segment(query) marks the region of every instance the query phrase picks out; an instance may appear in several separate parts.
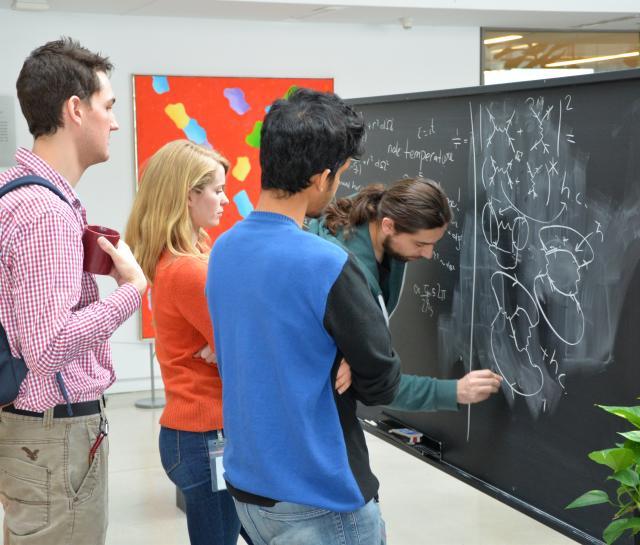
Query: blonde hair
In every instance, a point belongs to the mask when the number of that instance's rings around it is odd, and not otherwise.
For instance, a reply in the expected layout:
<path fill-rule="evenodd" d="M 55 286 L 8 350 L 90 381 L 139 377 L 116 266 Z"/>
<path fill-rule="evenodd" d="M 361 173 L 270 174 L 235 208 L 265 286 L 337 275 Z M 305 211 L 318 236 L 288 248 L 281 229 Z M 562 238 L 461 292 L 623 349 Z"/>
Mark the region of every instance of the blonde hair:
<path fill-rule="evenodd" d="M 188 210 L 188 195 L 191 190 L 199 192 L 212 181 L 212 173 L 221 165 L 226 175 L 230 163 L 217 151 L 199 146 L 187 140 L 175 140 L 164 145 L 145 164 L 126 230 L 125 239 L 141 267 L 149 282 L 153 283 L 156 267 L 165 248 L 175 256 L 194 256 L 205 260 L 209 258 L 197 246 L 210 239 L 204 230 L 199 229 L 196 244 L 193 239 L 193 227 Z"/>

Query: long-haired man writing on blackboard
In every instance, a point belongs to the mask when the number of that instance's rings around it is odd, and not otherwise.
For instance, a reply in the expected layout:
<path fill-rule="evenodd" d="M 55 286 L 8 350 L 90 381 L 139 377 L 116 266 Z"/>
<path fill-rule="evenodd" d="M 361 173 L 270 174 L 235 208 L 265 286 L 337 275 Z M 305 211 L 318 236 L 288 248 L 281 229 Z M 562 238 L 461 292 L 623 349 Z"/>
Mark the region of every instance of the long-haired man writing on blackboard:
<path fill-rule="evenodd" d="M 387 188 L 380 184 L 370 185 L 352 197 L 340 199 L 328 206 L 323 217 L 306 223 L 309 231 L 333 242 L 351 252 L 366 278 L 372 295 L 388 318 L 398 303 L 407 261 L 422 259 L 432 259 L 435 246 L 443 236 L 452 218 L 452 214 L 445 194 L 438 184 L 432 181 L 418 178 L 397 181 Z M 397 395 L 389 406 L 393 409 L 411 411 L 456 410 L 459 404 L 479 403 L 498 391 L 502 377 L 488 370 L 475 370 L 458 380 L 447 380 L 402 374 Z"/>
<path fill-rule="evenodd" d="M 223 412 L 227 442 L 224 455 L 224 475 L 244 526 L 255 544 L 277 543 L 285 545 L 380 545 L 383 541 L 380 513 L 377 503 L 378 482 L 370 468 L 364 435 L 356 417 L 356 400 L 375 405 L 390 403 L 396 394 L 400 374 L 399 365 L 383 315 L 370 294 L 364 275 L 347 251 L 301 229 L 306 215 L 318 216 L 334 196 L 341 175 L 362 151 L 363 119 L 334 94 L 299 89 L 286 100 L 275 101 L 265 119 L 261 135 L 262 192 L 256 210 L 217 239 L 210 258 L 206 292 L 214 328 L 218 364 L 223 384 Z M 340 396 L 332 387 L 343 355 L 352 367 L 352 386 Z"/>

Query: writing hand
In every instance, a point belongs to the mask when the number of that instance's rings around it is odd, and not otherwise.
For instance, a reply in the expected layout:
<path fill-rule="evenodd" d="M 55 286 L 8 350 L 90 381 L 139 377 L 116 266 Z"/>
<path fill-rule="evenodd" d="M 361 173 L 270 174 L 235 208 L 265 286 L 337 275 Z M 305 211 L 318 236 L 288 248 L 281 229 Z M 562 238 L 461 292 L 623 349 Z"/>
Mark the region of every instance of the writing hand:
<path fill-rule="evenodd" d="M 461 379 L 457 381 L 457 402 L 463 404 L 472 404 L 486 400 L 490 395 L 494 394 L 499 390 L 503 377 L 486 369 L 470 372 Z"/>

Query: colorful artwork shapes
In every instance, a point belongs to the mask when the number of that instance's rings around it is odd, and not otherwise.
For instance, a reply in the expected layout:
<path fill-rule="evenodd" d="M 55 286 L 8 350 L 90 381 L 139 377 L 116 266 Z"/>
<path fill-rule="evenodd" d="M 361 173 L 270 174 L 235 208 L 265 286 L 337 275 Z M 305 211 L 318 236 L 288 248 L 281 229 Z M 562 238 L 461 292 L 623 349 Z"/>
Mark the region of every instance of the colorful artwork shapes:
<path fill-rule="evenodd" d="M 185 110 L 184 104 L 180 103 L 175 104 L 170 104 L 165 107 L 165 112 L 168 116 L 175 124 L 178 129 L 183 130 L 189 123 L 190 119 Z"/>
<path fill-rule="evenodd" d="M 286 100 L 288 100 L 291 94 L 299 88 L 298 86 L 292 84 L 283 96 L 282 98 Z M 265 113 L 269 113 L 270 109 L 271 109 L 271 105 L 269 105 L 265 107 Z"/>
<path fill-rule="evenodd" d="M 196 120 L 192 118 L 184 129 L 184 132 L 188 139 L 197 144 L 207 144 L 207 137 L 205 129 L 200 126 Z"/>
<path fill-rule="evenodd" d="M 226 88 L 223 92 L 229 103 L 230 108 L 238 114 L 243 115 L 252 108 L 250 106 L 246 101 L 243 89 L 237 88 Z"/>
<path fill-rule="evenodd" d="M 234 203 L 236 206 L 241 217 L 245 218 L 252 212 L 254 208 L 250 200 L 246 191 L 242 190 L 236 194 L 233 198 Z"/>
<path fill-rule="evenodd" d="M 251 169 L 250 161 L 248 157 L 238 157 L 235 165 L 232 171 L 232 175 L 237 179 L 242 182 L 246 179 Z"/>
<path fill-rule="evenodd" d="M 163 94 L 170 91 L 170 89 L 167 77 L 165 76 L 152 76 L 152 86 L 154 90 L 158 94 Z"/>
<path fill-rule="evenodd" d="M 257 121 L 254 125 L 252 132 L 246 136 L 245 141 L 249 146 L 256 148 L 260 148 L 260 135 L 262 127 L 263 121 Z"/>
<path fill-rule="evenodd" d="M 291 94 L 299 88 L 299 87 L 295 85 L 291 85 L 285 94 L 283 98 L 288 100 Z"/>
<path fill-rule="evenodd" d="M 177 128 L 183 130 L 187 138 L 194 143 L 211 147 L 207 140 L 207 135 L 205 129 L 198 124 L 197 120 L 190 118 L 185 109 L 184 104 L 180 103 L 170 104 L 165 107 L 165 112 L 168 116 L 175 124 Z"/>

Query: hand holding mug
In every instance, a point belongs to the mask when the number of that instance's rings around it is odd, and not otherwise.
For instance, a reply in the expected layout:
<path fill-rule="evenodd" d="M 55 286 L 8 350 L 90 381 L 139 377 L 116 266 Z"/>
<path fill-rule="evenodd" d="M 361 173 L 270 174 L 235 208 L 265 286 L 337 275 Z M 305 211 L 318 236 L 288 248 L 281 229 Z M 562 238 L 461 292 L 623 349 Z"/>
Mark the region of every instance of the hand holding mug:
<path fill-rule="evenodd" d="M 143 272 L 132 253 L 128 245 L 120 239 L 116 248 L 107 238 L 101 236 L 97 239 L 97 243 L 103 251 L 109 255 L 112 261 L 112 268 L 109 273 L 116 281 L 119 287 L 126 283 L 130 283 L 134 285 L 141 295 L 146 291 L 147 285 L 147 281 Z"/>

